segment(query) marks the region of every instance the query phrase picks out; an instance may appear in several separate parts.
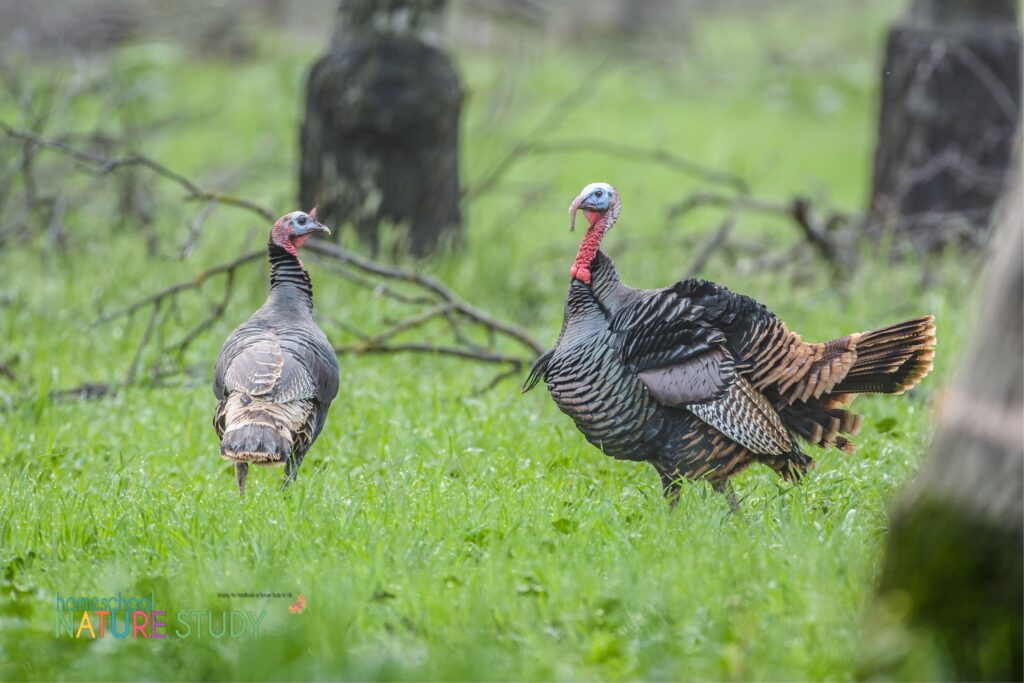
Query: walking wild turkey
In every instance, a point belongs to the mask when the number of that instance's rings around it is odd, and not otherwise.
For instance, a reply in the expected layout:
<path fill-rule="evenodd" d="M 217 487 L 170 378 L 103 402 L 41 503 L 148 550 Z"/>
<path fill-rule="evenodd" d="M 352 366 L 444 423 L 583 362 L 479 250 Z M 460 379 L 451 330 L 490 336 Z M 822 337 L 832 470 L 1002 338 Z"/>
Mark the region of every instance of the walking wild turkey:
<path fill-rule="evenodd" d="M 799 438 L 823 448 L 835 447 L 850 454 L 854 446 L 848 437 L 858 432 L 862 419 L 847 409 L 857 393 L 899 394 L 915 386 L 931 369 L 935 345 L 934 319 L 929 315 L 873 331 L 856 333 L 823 343 L 806 343 L 759 302 L 702 279 L 689 279 L 659 290 L 638 290 L 623 285 L 611 260 L 599 250 L 600 242 L 619 216 L 621 205 L 616 189 L 603 182 L 587 185 L 570 206 L 570 225 L 574 227 L 576 212 L 582 208 L 590 224 L 573 265 L 561 332 L 554 348 L 536 361 L 524 386 L 526 392 L 543 378 L 557 406 L 573 419 L 588 441 L 613 458 L 651 462 L 660 474 L 666 495 L 675 500 L 681 478 L 706 479 L 718 490 L 731 492 L 727 479 L 755 461 L 766 464 L 787 480 L 797 480 L 814 464 L 797 443 Z"/>
<path fill-rule="evenodd" d="M 285 465 L 284 487 L 294 479 L 304 457 L 323 427 L 328 409 L 339 388 L 339 369 L 333 348 L 314 321 L 312 314 L 312 284 L 296 251 L 315 232 L 329 233 L 329 229 L 317 221 L 315 208 L 308 214 L 298 211 L 287 214 L 278 220 L 271 229 L 268 246 L 271 269 L 271 291 L 263 306 L 232 332 L 222 347 L 215 364 L 213 389 L 218 400 L 213 423 L 219 439 L 221 456 L 233 462 L 240 496 L 244 494 L 249 462 L 261 465 Z"/>

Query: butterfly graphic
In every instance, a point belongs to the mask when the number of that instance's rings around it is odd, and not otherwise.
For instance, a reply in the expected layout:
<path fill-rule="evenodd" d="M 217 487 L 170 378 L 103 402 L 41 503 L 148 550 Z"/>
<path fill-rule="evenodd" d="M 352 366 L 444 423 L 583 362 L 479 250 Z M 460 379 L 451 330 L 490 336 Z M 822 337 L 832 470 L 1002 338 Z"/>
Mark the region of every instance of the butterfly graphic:
<path fill-rule="evenodd" d="M 291 614 L 301 614 L 305 608 L 306 604 L 306 600 L 301 592 L 297 597 L 296 602 L 288 607 L 288 609 Z"/>

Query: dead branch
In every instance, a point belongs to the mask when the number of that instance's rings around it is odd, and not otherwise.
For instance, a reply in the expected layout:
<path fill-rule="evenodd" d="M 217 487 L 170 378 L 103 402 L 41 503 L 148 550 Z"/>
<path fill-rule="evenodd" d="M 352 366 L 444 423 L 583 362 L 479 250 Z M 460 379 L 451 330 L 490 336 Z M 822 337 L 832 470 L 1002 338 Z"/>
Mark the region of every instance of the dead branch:
<path fill-rule="evenodd" d="M 112 382 L 110 383 L 84 383 L 78 386 L 66 389 L 54 390 L 48 393 L 48 397 L 52 400 L 57 401 L 71 399 L 78 399 L 85 400 L 101 398 L 106 396 L 123 387 L 123 384 L 119 382 Z"/>
<path fill-rule="evenodd" d="M 709 184 L 723 186 L 741 195 L 748 193 L 749 188 L 745 180 L 733 174 L 712 168 L 660 148 L 648 148 L 610 141 L 590 138 L 570 138 L 548 141 L 522 142 L 515 146 L 503 160 L 478 184 L 466 190 L 464 196 L 467 201 L 491 190 L 497 185 L 512 166 L 527 157 L 584 152 L 599 154 L 625 160 L 654 163 Z"/>
<path fill-rule="evenodd" d="M 726 210 L 731 215 L 741 212 L 776 216 L 790 219 L 810 246 L 839 272 L 853 269 L 856 252 L 852 247 L 859 237 L 850 232 L 842 234 L 839 227 L 856 222 L 852 215 L 843 212 L 831 211 L 823 219 L 818 216 L 811 201 L 803 197 L 795 197 L 788 202 L 781 202 L 748 195 L 733 196 L 710 192 L 694 192 L 679 202 L 669 207 L 666 212 L 666 224 L 670 225 L 675 220 L 699 208 L 708 207 Z M 713 241 L 708 244 L 716 248 L 722 244 Z"/>
<path fill-rule="evenodd" d="M 380 284 L 358 276 L 356 281 L 362 289 L 406 303 L 429 304 L 428 308 L 396 322 L 382 331 L 372 335 L 342 327 L 360 339 L 356 344 L 336 346 L 336 352 L 349 354 L 410 353 L 436 354 L 487 363 L 508 365 L 512 369 L 520 369 L 542 351 L 542 347 L 519 327 L 499 320 L 462 300 L 441 283 L 428 276 L 376 263 L 349 253 L 337 246 L 322 242 L 311 242 L 306 245 L 307 251 L 331 255 L 335 268 L 328 272 L 343 274 L 351 267 L 385 279 Z M 143 355 L 152 344 L 154 333 L 169 315 L 168 306 L 186 292 L 199 289 L 210 278 L 222 275 L 226 276 L 224 293 L 205 318 L 185 332 L 181 340 L 171 345 L 158 344 L 156 349 L 158 357 L 173 354 L 180 358 L 191 344 L 221 318 L 230 300 L 234 275 L 239 268 L 264 256 L 264 251 L 252 251 L 226 263 L 206 269 L 193 278 L 167 287 L 97 320 L 97 324 L 129 316 L 148 307 L 151 313 L 128 374 L 120 386 L 129 386 L 137 378 Z M 483 347 L 467 338 L 460 328 L 465 322 L 482 329 L 490 338 L 501 337 L 515 342 L 528 351 L 528 355 L 514 355 Z M 455 345 L 418 342 L 392 342 L 398 336 L 423 327 L 433 321 L 444 322 Z M 412 298 L 390 286 L 387 279 L 410 283 L 430 294 Z M 83 393 L 88 397 L 105 395 L 91 389 Z M 151 366 L 154 376 L 159 361 L 155 361 Z"/>
<path fill-rule="evenodd" d="M 153 294 L 147 296 L 122 309 L 100 316 L 94 324 L 102 324 L 120 317 L 126 317 L 143 308 L 150 306 L 159 306 L 164 300 L 172 298 L 185 291 L 200 288 L 204 282 L 211 278 L 222 274 L 231 273 L 239 267 L 265 255 L 265 250 L 254 250 L 228 262 L 201 271 L 194 278 L 171 285 Z"/>
<path fill-rule="evenodd" d="M 395 323 L 388 329 L 376 335 L 363 337 L 360 343 L 352 347 L 352 352 L 357 353 L 373 348 L 382 348 L 387 341 L 406 331 L 419 327 L 436 318 L 443 317 L 451 309 L 449 305 L 439 305 L 426 310 L 421 313 Z"/>
<path fill-rule="evenodd" d="M 511 365 L 518 370 L 524 368 L 528 361 L 522 357 L 497 352 L 481 351 L 451 346 L 435 345 L 416 342 L 398 344 L 374 346 L 354 345 L 335 346 L 336 353 L 341 354 L 345 353 L 362 354 L 371 353 L 375 354 L 406 353 L 410 352 L 450 356 L 487 363 Z"/>
<path fill-rule="evenodd" d="M 124 386 L 132 385 L 141 362 L 143 354 L 156 326 L 160 316 L 163 300 L 156 301 L 152 306 L 152 310 L 141 340 L 138 346 L 130 368 L 123 382 Z"/>
<path fill-rule="evenodd" d="M 450 305 L 452 309 L 464 317 L 516 341 L 535 355 L 541 355 L 545 349 L 523 329 L 517 325 L 498 320 L 486 312 L 464 301 L 438 280 L 427 275 L 379 263 L 358 255 L 335 244 L 322 241 L 311 241 L 304 246 L 308 251 L 331 257 L 340 262 L 372 275 L 388 280 L 410 283 L 429 292 Z"/>
<path fill-rule="evenodd" d="M 725 243 L 736 222 L 735 212 L 730 212 L 721 223 L 718 229 L 697 254 L 685 272 L 684 279 L 698 276 L 703 269 L 714 252 Z"/>
<path fill-rule="evenodd" d="M 208 316 L 185 334 L 181 340 L 166 348 L 169 352 L 175 354 L 178 358 L 182 357 L 189 346 L 203 333 L 210 329 L 213 325 L 224 313 L 230 300 L 233 290 L 234 277 L 236 269 L 227 270 L 223 296 L 214 306 Z"/>
<path fill-rule="evenodd" d="M 739 211 L 788 215 L 789 207 L 783 203 L 747 195 L 735 196 L 702 191 L 692 193 L 683 200 L 669 207 L 666 212 L 668 220 L 676 219 L 695 209 L 707 206 L 722 208 Z"/>
<path fill-rule="evenodd" d="M 550 140 L 541 139 L 573 110 L 586 102 L 586 95 L 593 92 L 599 79 L 607 76 L 616 66 L 610 59 L 605 59 L 594 67 L 573 89 L 557 100 L 523 139 L 517 143 L 477 183 L 463 190 L 463 202 L 468 203 L 496 187 L 515 164 L 530 156 L 587 152 L 613 156 L 618 159 L 655 163 L 710 184 L 727 187 L 740 194 L 746 194 L 749 190 L 746 182 L 738 176 L 712 168 L 659 148 L 648 148 L 601 139 L 587 138 L 573 138 Z"/>
<path fill-rule="evenodd" d="M 521 372 L 522 368 L 517 366 L 512 366 L 507 369 L 500 371 L 485 385 L 474 392 L 474 395 L 481 395 L 497 387 L 502 382 L 510 378 L 517 376 Z"/>
<path fill-rule="evenodd" d="M 191 254 L 200 235 L 204 224 L 206 220 L 215 210 L 219 202 L 216 200 L 210 200 L 191 222 L 190 229 L 187 239 L 179 250 L 179 259 L 187 258 Z"/>
<path fill-rule="evenodd" d="M 804 198 L 793 198 L 791 209 L 791 214 L 796 223 L 801 229 L 808 242 L 827 260 L 833 264 L 842 265 L 844 261 L 841 248 L 827 231 L 825 227 L 816 216 L 810 201 Z"/>
<path fill-rule="evenodd" d="M 275 221 L 278 217 L 264 207 L 245 199 L 224 192 L 206 191 L 195 191 L 184 199 L 187 201 L 201 201 L 216 202 L 220 204 L 231 206 L 248 210 L 266 220 L 271 222 Z"/>
<path fill-rule="evenodd" d="M 533 127 L 523 140 L 513 146 L 511 150 L 488 171 L 480 181 L 474 185 L 463 189 L 462 196 L 463 203 L 469 203 L 478 196 L 494 188 L 500 181 L 508 170 L 524 153 L 524 147 L 528 146 L 530 140 L 537 138 L 556 128 L 558 123 L 564 120 L 570 112 L 583 104 L 587 93 L 594 90 L 596 81 L 611 72 L 616 67 L 609 56 L 593 67 L 575 87 L 558 99 L 546 113 Z"/>

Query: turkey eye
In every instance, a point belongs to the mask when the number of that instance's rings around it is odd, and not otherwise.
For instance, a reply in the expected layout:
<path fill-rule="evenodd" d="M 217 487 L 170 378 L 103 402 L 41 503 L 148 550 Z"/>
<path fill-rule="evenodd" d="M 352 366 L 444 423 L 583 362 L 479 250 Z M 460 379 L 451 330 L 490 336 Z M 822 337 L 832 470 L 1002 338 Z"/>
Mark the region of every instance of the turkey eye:
<path fill-rule="evenodd" d="M 298 219 L 298 223 L 301 225 L 307 224 L 306 223 L 306 218 L 303 216 Z"/>
<path fill-rule="evenodd" d="M 603 191 L 601 190 L 599 190 L 595 192 L 595 196 L 599 198 L 603 196 Z"/>

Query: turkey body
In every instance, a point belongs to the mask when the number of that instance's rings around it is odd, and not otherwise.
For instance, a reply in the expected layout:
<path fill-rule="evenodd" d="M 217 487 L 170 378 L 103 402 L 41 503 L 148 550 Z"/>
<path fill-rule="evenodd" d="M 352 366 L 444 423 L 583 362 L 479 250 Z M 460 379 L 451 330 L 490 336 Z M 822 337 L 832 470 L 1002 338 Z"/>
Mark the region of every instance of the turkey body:
<path fill-rule="evenodd" d="M 930 370 L 935 341 L 933 317 L 927 316 L 872 332 L 856 333 L 822 344 L 805 343 L 762 304 L 707 281 L 692 278 L 658 290 L 637 290 L 622 284 L 611 260 L 599 250 L 589 264 L 590 283 L 573 278 L 567 295 L 563 327 L 554 348 L 535 363 L 524 389 L 529 389 L 543 378 L 556 405 L 569 416 L 590 443 L 614 458 L 651 462 L 660 474 L 667 494 L 674 493 L 681 478 L 705 479 L 721 490 L 730 477 L 756 461 L 768 465 L 786 479 L 799 478 L 814 463 L 801 449 L 798 438 L 824 448 L 835 446 L 849 453 L 854 447 L 847 437 L 859 431 L 860 418 L 846 409 L 857 393 L 901 393 L 916 384 Z"/>
<path fill-rule="evenodd" d="M 248 464 L 285 466 L 285 485 L 294 478 L 305 455 L 323 428 L 329 407 L 339 390 L 339 368 L 333 348 L 314 320 L 312 314 L 312 287 L 308 276 L 295 255 L 272 243 L 269 247 L 271 266 L 271 292 L 263 306 L 232 332 L 221 349 L 215 364 L 213 390 L 218 400 L 213 423 L 220 442 L 220 456 L 235 463 L 239 492 L 243 493 Z"/>

